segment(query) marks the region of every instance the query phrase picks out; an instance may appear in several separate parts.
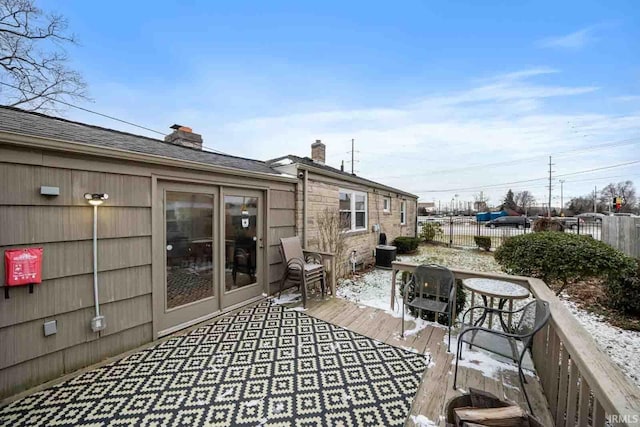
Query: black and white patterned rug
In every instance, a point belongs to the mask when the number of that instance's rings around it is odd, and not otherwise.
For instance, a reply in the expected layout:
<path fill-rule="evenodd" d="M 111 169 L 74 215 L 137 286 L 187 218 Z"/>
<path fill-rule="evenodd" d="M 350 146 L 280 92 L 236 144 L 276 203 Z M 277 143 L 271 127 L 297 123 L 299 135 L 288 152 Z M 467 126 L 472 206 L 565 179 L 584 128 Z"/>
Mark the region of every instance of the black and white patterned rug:
<path fill-rule="evenodd" d="M 296 311 L 265 302 L 181 336 L 176 337 L 107 366 L 99 368 L 41 392 L 29 396 L 0 409 L 0 425 L 16 426 L 85 425 L 194 426 L 399 426 L 404 424 L 426 365 L 425 359 L 420 355 L 384 344 Z"/>

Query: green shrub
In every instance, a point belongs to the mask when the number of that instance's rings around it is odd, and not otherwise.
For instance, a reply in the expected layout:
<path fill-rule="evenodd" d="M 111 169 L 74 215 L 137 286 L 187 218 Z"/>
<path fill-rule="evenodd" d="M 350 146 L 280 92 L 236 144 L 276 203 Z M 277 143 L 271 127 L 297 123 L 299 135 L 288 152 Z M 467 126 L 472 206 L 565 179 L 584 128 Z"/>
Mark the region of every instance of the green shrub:
<path fill-rule="evenodd" d="M 441 236 L 443 232 L 441 224 L 438 222 L 426 222 L 422 227 L 420 237 L 427 242 L 431 242 L 437 237 Z"/>
<path fill-rule="evenodd" d="M 415 286 L 409 282 L 411 275 L 407 272 L 403 272 L 402 281 L 398 289 L 401 304 L 402 302 L 405 286 L 410 286 L 409 292 L 407 297 L 407 301 L 412 301 L 415 297 Z M 456 314 L 460 314 L 464 308 L 466 301 L 466 294 L 462 284 L 462 280 L 456 278 Z M 433 312 L 423 311 L 421 318 L 430 321 L 434 321 L 436 313 Z M 448 314 L 439 314 L 438 317 L 437 322 L 444 325 L 448 325 Z M 408 307 L 410 312 L 414 317 L 418 317 L 418 312 L 419 310 L 413 307 Z"/>
<path fill-rule="evenodd" d="M 626 314 L 640 316 L 640 258 L 636 262 L 636 268 L 624 274 L 617 278 L 614 278 L 608 282 L 605 291 L 607 295 L 607 302 L 610 307 L 621 311 Z"/>
<path fill-rule="evenodd" d="M 420 239 L 416 237 L 400 236 L 393 241 L 393 245 L 397 247 L 398 254 L 403 254 L 410 253 L 414 251 L 419 247 Z"/>
<path fill-rule="evenodd" d="M 491 247 L 491 238 L 487 236 L 474 236 L 474 241 L 477 246 L 482 249 L 489 251 Z"/>
<path fill-rule="evenodd" d="M 502 266 L 503 270 L 509 273 L 540 278 L 550 285 L 558 282 L 562 284 L 558 294 L 571 282 L 593 277 L 606 278 L 611 281 L 619 279 L 623 275 L 635 268 L 635 261 L 623 253 L 600 241 L 595 240 L 588 236 L 550 231 L 515 236 L 506 240 L 495 252 L 495 259 Z"/>

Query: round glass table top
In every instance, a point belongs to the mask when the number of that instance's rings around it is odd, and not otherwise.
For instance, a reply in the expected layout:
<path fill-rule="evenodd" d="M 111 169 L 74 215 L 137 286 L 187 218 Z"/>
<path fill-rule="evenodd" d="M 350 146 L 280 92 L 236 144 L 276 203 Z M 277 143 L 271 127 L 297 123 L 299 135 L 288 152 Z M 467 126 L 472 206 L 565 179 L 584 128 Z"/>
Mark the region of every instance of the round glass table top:
<path fill-rule="evenodd" d="M 464 287 L 474 292 L 481 294 L 500 298 L 517 299 L 523 299 L 529 297 L 529 291 L 525 288 L 514 283 L 501 280 L 481 278 L 470 278 L 463 280 Z"/>

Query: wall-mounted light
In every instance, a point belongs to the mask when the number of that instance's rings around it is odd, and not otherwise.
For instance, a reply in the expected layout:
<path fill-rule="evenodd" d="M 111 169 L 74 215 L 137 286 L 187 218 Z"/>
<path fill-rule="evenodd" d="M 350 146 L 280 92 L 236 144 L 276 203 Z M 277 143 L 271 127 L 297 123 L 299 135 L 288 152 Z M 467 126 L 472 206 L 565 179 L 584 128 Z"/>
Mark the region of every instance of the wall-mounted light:
<path fill-rule="evenodd" d="M 84 197 L 88 202 L 90 204 L 94 206 L 98 206 L 104 203 L 108 198 L 108 194 L 104 193 L 97 193 L 93 194 L 89 193 L 84 193 Z"/>
<path fill-rule="evenodd" d="M 95 332 L 105 329 L 106 325 L 105 317 L 101 314 L 100 316 L 98 282 L 97 249 L 97 224 L 98 206 L 102 205 L 109 197 L 106 193 L 87 193 L 83 195 L 87 202 L 94 207 L 93 211 L 93 265 L 94 287 L 95 316 L 91 321 L 91 329 Z"/>

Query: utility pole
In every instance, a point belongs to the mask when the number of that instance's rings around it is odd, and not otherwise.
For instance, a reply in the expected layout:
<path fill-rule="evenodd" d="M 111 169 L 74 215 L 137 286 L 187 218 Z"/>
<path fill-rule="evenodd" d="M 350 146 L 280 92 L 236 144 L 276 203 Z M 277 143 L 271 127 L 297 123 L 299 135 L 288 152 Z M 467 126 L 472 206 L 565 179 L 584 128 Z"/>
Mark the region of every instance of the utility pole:
<path fill-rule="evenodd" d="M 596 213 L 597 211 L 597 186 L 594 186 L 594 197 L 593 212 Z"/>
<path fill-rule="evenodd" d="M 559 180 L 559 181 L 561 185 L 561 203 L 560 216 L 563 216 L 563 209 L 564 205 L 563 200 L 563 185 L 565 181 L 566 180 Z"/>
<path fill-rule="evenodd" d="M 551 217 L 551 210 L 552 190 L 552 165 L 553 167 L 552 160 L 552 156 L 549 156 L 549 180 L 548 191 L 549 189 L 548 198 L 548 217 Z"/>
<path fill-rule="evenodd" d="M 352 144 L 351 155 L 351 172 L 353 176 L 354 174 L 354 152 L 355 154 L 354 147 L 354 140 L 352 137 L 351 146 Z"/>

